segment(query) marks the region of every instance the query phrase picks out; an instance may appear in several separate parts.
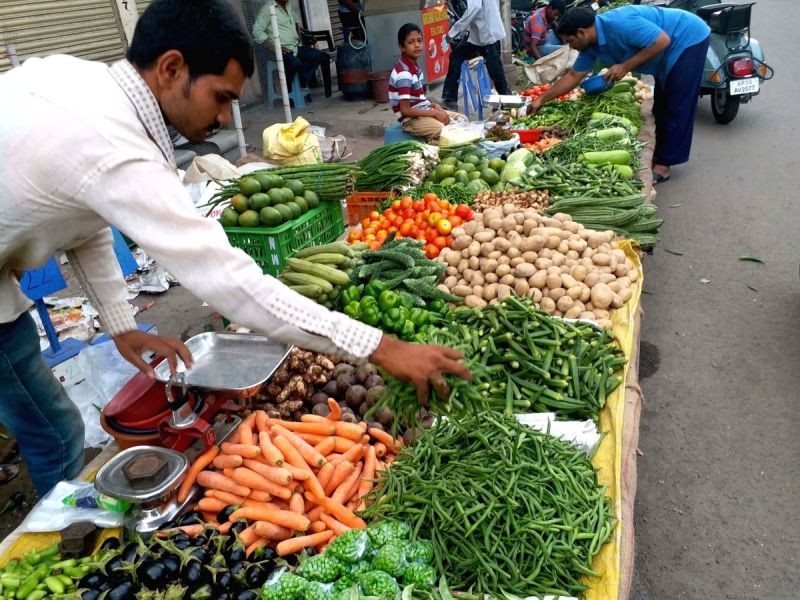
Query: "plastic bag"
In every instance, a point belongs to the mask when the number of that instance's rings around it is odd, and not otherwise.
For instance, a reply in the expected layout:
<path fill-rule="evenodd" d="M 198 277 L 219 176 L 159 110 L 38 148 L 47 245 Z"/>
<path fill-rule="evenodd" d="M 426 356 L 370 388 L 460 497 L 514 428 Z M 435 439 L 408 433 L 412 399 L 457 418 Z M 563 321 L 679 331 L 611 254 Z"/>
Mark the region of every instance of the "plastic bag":
<path fill-rule="evenodd" d="M 480 142 L 479 146 L 487 150 L 487 159 L 499 158 L 515 150 L 520 144 L 520 140 L 519 135 L 515 133 L 509 140 L 503 141 L 496 141 L 484 140 Z"/>
<path fill-rule="evenodd" d="M 525 74 L 532 84 L 537 85 L 547 83 L 551 83 L 564 74 L 570 68 L 577 58 L 579 53 L 568 46 L 563 46 L 558 50 L 539 59 L 531 65 L 524 65 Z"/>
<path fill-rule="evenodd" d="M 327 163 L 340 162 L 349 155 L 347 148 L 347 142 L 345 137 L 341 135 L 336 135 L 331 137 L 321 136 L 317 135 L 320 146 L 323 162 Z"/>
<path fill-rule="evenodd" d="M 101 509 L 86 509 L 65 505 L 63 500 L 93 484 L 82 481 L 62 481 L 52 488 L 35 506 L 18 528 L 18 532 L 40 532 L 59 531 L 73 523 L 88 521 L 102 528 L 120 527 L 124 519 L 124 513 Z"/>
<path fill-rule="evenodd" d="M 319 139 L 309 131 L 310 125 L 304 118 L 298 117 L 292 124 L 278 123 L 266 128 L 263 132 L 263 153 L 265 158 L 273 160 L 285 166 L 292 165 L 314 164 L 322 161 Z"/>
<path fill-rule="evenodd" d="M 553 436 L 572 443 L 585 454 L 590 455 L 602 437 L 593 421 L 557 421 L 554 413 L 530 413 L 515 415 L 519 422 L 542 432 L 548 432 Z"/>
<path fill-rule="evenodd" d="M 483 126 L 481 123 L 458 122 L 445 125 L 442 129 L 439 140 L 440 146 L 444 146 L 464 144 L 482 139 L 484 135 Z"/>

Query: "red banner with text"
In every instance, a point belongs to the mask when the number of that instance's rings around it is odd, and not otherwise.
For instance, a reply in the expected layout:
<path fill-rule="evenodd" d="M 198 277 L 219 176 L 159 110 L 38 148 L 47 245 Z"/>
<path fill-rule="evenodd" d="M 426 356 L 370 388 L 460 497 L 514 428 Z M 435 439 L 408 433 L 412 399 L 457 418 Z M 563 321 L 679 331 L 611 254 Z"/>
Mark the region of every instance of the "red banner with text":
<path fill-rule="evenodd" d="M 428 84 L 436 81 L 446 76 L 449 64 L 450 49 L 444 38 L 449 31 L 450 25 L 446 3 L 441 5 L 429 7 L 422 10 L 423 34 L 425 42 L 425 71 Z"/>

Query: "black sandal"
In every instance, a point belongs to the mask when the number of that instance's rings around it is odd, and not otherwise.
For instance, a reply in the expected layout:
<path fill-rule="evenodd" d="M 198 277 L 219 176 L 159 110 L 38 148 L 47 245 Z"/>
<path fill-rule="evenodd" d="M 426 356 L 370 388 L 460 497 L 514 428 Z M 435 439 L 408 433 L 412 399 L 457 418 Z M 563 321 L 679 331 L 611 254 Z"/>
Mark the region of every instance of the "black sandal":
<path fill-rule="evenodd" d="M 657 185 L 664 182 L 668 181 L 670 179 L 670 175 L 663 175 L 654 171 L 653 172 L 652 174 L 653 178 L 653 185 Z"/>
<path fill-rule="evenodd" d="M 19 473 L 19 467 L 15 465 L 6 463 L 8 464 L 0 464 L 0 485 L 3 485 L 7 483 L 16 478 Z"/>

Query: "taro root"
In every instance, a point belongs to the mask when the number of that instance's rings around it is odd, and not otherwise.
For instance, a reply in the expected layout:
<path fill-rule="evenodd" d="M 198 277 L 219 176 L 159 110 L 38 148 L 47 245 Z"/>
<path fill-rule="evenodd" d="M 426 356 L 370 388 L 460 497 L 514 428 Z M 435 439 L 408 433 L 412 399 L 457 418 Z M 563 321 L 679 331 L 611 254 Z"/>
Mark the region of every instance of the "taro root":
<path fill-rule="evenodd" d="M 368 390 L 377 386 L 383 386 L 384 382 L 383 378 L 379 374 L 373 373 L 364 380 L 363 384 Z"/>
<path fill-rule="evenodd" d="M 330 414 L 330 410 L 327 404 L 315 404 L 312 410 L 312 414 L 323 417 L 328 417 Z"/>
<path fill-rule="evenodd" d="M 412 445 L 418 439 L 423 435 L 424 431 L 423 429 L 416 427 L 412 428 L 409 428 L 402 437 L 405 444 L 409 446 Z"/>
<path fill-rule="evenodd" d="M 385 427 L 380 423 L 376 421 L 372 421 L 368 423 L 368 428 L 372 428 L 377 429 L 383 431 L 385 431 Z"/>
<path fill-rule="evenodd" d="M 339 393 L 346 393 L 350 386 L 355 385 L 355 378 L 353 372 L 343 373 L 337 376 L 336 381 Z"/>
<path fill-rule="evenodd" d="M 342 409 L 341 421 L 348 423 L 354 423 L 354 424 L 359 422 L 359 420 L 351 409 Z"/>
<path fill-rule="evenodd" d="M 332 379 L 323 387 L 322 391 L 330 397 L 335 397 L 338 393 L 338 386 L 336 380 Z"/>
<path fill-rule="evenodd" d="M 359 405 L 358 412 L 358 414 L 363 418 L 366 414 L 370 408 L 367 402 L 364 402 Z"/>
<path fill-rule="evenodd" d="M 384 385 L 380 385 L 368 389 L 366 399 L 369 405 L 373 406 L 377 401 L 384 393 L 386 389 Z"/>
<path fill-rule="evenodd" d="M 327 393 L 321 392 L 317 392 L 311 396 L 310 403 L 314 406 L 320 404 L 327 404 L 327 400 L 329 396 Z"/>
<path fill-rule="evenodd" d="M 334 368 L 331 375 L 333 379 L 338 379 L 339 376 L 343 374 L 354 374 L 355 368 L 354 366 L 347 363 L 338 363 Z"/>
<path fill-rule="evenodd" d="M 356 369 L 355 374 L 356 380 L 360 383 L 364 383 L 369 376 L 376 373 L 375 367 L 368 363 L 366 363 L 361 365 Z"/>
<path fill-rule="evenodd" d="M 348 388 L 345 394 L 345 401 L 352 407 L 360 406 L 360 404 L 366 401 L 367 395 L 367 389 L 361 385 L 356 384 Z"/>
<path fill-rule="evenodd" d="M 381 407 L 376 411 L 374 415 L 376 420 L 386 427 L 392 424 L 394 417 L 392 410 L 387 407 Z"/>

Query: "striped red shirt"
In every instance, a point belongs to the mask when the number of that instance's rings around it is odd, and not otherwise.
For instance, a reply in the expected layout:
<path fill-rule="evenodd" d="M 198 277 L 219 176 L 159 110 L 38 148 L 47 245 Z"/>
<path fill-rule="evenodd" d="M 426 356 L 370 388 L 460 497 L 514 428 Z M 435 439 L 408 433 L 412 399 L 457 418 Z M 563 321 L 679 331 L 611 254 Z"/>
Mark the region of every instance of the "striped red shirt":
<path fill-rule="evenodd" d="M 392 71 L 390 78 L 388 90 L 391 107 L 401 123 L 407 121 L 409 117 L 403 117 L 400 111 L 400 100 L 408 100 L 411 107 L 422 110 L 431 109 L 431 105 L 424 94 L 422 81 L 423 74 L 417 64 L 401 58 Z"/>

